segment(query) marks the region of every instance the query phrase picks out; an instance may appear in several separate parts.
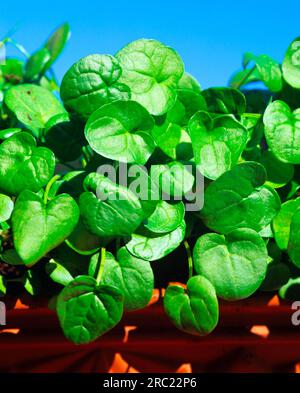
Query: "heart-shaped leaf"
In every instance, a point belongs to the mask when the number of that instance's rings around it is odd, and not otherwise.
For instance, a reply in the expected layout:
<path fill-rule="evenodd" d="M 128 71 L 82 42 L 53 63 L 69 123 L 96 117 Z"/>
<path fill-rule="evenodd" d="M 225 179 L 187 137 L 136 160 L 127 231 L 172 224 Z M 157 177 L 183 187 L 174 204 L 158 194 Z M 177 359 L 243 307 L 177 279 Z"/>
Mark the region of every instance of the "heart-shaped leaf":
<path fill-rule="evenodd" d="M 29 84 L 24 84 L 11 87 L 5 94 L 5 105 L 14 113 L 18 120 L 34 133 L 35 136 L 40 136 L 42 131 L 43 131 L 48 120 L 55 115 L 65 112 L 59 100 L 48 90 L 40 86 Z"/>
<path fill-rule="evenodd" d="M 141 223 L 144 217 L 144 213 L 140 203 L 136 195 L 125 187 L 115 184 L 105 176 L 95 173 L 91 173 L 86 178 L 84 182 L 85 187 L 88 191 L 81 194 L 79 201 L 80 209 L 84 223 L 90 232 L 100 237 L 119 236 L 124 236 L 132 234 L 138 227 Z"/>
<path fill-rule="evenodd" d="M 76 344 L 81 344 L 93 341 L 114 327 L 120 321 L 123 311 L 123 298 L 122 294 L 117 288 L 107 285 L 98 284 L 94 278 L 87 276 L 78 276 L 64 288 L 58 297 L 57 302 L 57 312 L 60 323 L 66 337 Z"/>
<path fill-rule="evenodd" d="M 283 76 L 286 82 L 293 87 L 300 90 L 300 37 L 297 37 L 290 45 L 286 52 L 282 65 Z"/>
<path fill-rule="evenodd" d="M 116 260 L 113 255 L 108 252 L 106 252 L 105 262 L 101 282 L 103 284 L 114 286 L 119 288 L 124 293 L 124 310 L 131 311 L 143 308 L 148 304 L 152 296 L 154 284 L 154 276 L 149 262 L 135 257 L 129 253 L 125 247 L 121 247 L 118 251 Z M 89 267 L 89 275 L 95 276 L 97 269 L 99 258 L 99 253 L 92 256 Z"/>
<path fill-rule="evenodd" d="M 166 313 L 177 328 L 188 333 L 201 336 L 206 335 L 212 331 L 216 326 L 218 322 L 219 311 L 218 302 L 215 290 L 212 284 L 203 276 L 193 276 L 187 283 L 187 287 L 186 291 L 182 286 L 175 285 L 171 285 L 167 287 L 164 298 L 164 308 Z"/>
<path fill-rule="evenodd" d="M 295 198 L 297 199 L 287 201 L 281 205 L 281 209 L 277 215 L 274 219 L 272 223 L 274 233 L 274 237 L 278 246 L 282 250 L 287 250 L 290 234 L 290 227 L 292 219 L 295 213 L 300 207 L 300 198 Z"/>
<path fill-rule="evenodd" d="M 265 134 L 269 147 L 277 158 L 282 161 L 293 164 L 300 164 L 300 108 L 292 112 L 289 107 L 285 102 L 277 100 L 269 104 L 264 114 L 263 120 L 265 127 Z"/>
<path fill-rule="evenodd" d="M 144 234 L 132 234 L 130 241 L 126 245 L 126 247 L 130 253 L 139 258 L 149 261 L 153 261 L 158 260 L 162 258 L 170 253 L 178 247 L 184 239 L 186 226 L 183 220 L 180 225 L 173 231 L 166 234 L 160 234 L 158 235 L 149 231 Z"/>
<path fill-rule="evenodd" d="M 130 89 L 124 84 L 119 82 L 122 70 L 117 59 L 109 55 L 102 55 L 94 54 L 83 58 L 78 61 L 67 71 L 62 81 L 60 93 L 62 100 L 69 111 L 74 112 L 86 120 L 92 113 L 103 105 L 116 100 L 125 100 L 130 98 Z"/>
<path fill-rule="evenodd" d="M 200 215 L 206 225 L 210 228 L 218 232 L 226 234 L 238 228 L 250 228 L 259 231 L 265 227 L 271 222 L 278 212 L 280 208 L 280 200 L 278 195 L 275 190 L 268 186 L 264 185 L 266 178 L 266 172 L 262 165 L 255 162 L 246 162 L 238 165 L 223 174 L 206 188 L 204 196 L 205 203 Z"/>
<path fill-rule="evenodd" d="M 216 290 L 217 295 L 227 300 L 236 300 L 248 297 L 258 289 L 264 279 L 266 274 L 268 255 L 265 243 L 259 235 L 254 230 L 241 228 L 231 232 L 225 236 L 213 233 L 209 233 L 202 236 L 196 242 L 193 252 L 193 259 L 196 272 L 206 277 L 212 284 Z"/>
<path fill-rule="evenodd" d="M 77 224 L 79 217 L 79 210 L 77 205 L 73 198 L 66 194 L 61 194 L 54 198 L 46 204 L 44 202 L 40 196 L 30 191 L 26 190 L 18 196 L 12 216 L 12 223 L 14 242 L 15 247 L 19 255 L 26 265 L 32 265 L 37 262 L 48 252 L 59 245 L 65 239 L 69 236 Z"/>
<path fill-rule="evenodd" d="M 120 80 L 131 88 L 132 98 L 141 104 L 152 114 L 158 116 L 164 114 L 174 105 L 177 94 L 176 90 L 178 82 L 183 75 L 184 67 L 182 60 L 176 52 L 172 49 L 155 40 L 144 39 L 140 39 L 129 44 L 120 50 L 116 56 L 120 63 L 123 71 Z"/>
<path fill-rule="evenodd" d="M 13 210 L 14 204 L 10 197 L 7 196 L 3 194 L 0 194 L 0 222 L 2 222 L 7 221 L 10 217 Z"/>
<path fill-rule="evenodd" d="M 36 192 L 46 185 L 54 173 L 55 165 L 55 157 L 51 150 L 43 147 L 38 147 L 37 148 L 35 138 L 26 132 L 21 132 L 12 136 L 3 142 L 0 146 L 0 190 L 13 195 L 18 195 L 22 190 L 27 189 Z"/>
<path fill-rule="evenodd" d="M 208 112 L 198 111 L 191 119 L 188 126 L 192 143 L 196 165 L 198 164 L 200 172 L 205 176 L 211 179 L 215 179 L 238 163 L 239 158 L 246 145 L 248 137 L 247 131 L 242 124 L 229 115 L 225 115 L 212 118 Z"/>
<path fill-rule="evenodd" d="M 117 101 L 103 106 L 92 114 L 88 120 L 85 129 L 85 136 L 92 149 L 103 156 L 111 159 L 130 163 L 145 164 L 155 148 L 154 142 L 150 133 L 154 125 L 154 121 L 146 109 L 136 102 L 132 101 Z"/>

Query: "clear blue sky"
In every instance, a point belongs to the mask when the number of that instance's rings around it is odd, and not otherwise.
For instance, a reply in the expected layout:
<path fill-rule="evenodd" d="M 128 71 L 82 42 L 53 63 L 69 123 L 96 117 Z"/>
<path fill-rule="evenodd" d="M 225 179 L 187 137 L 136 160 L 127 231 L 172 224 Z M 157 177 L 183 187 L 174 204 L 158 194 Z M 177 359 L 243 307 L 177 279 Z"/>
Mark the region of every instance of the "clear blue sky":
<path fill-rule="evenodd" d="M 56 26 L 65 21 L 71 24 L 72 36 L 64 53 L 55 65 L 55 70 L 60 79 L 71 64 L 81 57 L 93 53 L 114 53 L 126 43 L 139 38 L 155 38 L 175 48 L 183 58 L 187 70 L 196 76 L 203 87 L 222 85 L 226 84 L 232 72 L 240 67 L 243 52 L 250 51 L 256 54 L 266 53 L 281 61 L 285 50 L 292 39 L 300 35 L 300 1 L 256 0 L 218 1 L 220 0 L 196 1 L 185 0 L 179 1 L 160 0 L 136 1 L 100 0 L 96 1 L 80 0 L 23 1 L 15 0 L 13 2 L 1 1 L 0 10 L 0 36 L 4 35 L 15 23 L 20 22 L 15 38 L 23 44 L 30 52 L 36 49 Z"/>

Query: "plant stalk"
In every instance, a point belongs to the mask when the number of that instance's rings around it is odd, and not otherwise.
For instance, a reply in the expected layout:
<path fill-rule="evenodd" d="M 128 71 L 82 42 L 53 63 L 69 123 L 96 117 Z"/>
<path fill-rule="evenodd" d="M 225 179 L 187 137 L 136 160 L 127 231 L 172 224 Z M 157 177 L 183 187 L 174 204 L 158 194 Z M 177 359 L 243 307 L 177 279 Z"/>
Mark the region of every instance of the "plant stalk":
<path fill-rule="evenodd" d="M 61 177 L 60 175 L 56 175 L 52 177 L 48 183 L 45 189 L 44 196 L 43 198 L 44 204 L 47 204 L 48 199 L 48 195 L 52 186 L 56 181 L 57 180 Z"/>
<path fill-rule="evenodd" d="M 246 81 L 254 71 L 256 67 L 256 65 L 254 65 L 244 77 L 235 87 L 237 89 L 239 89 Z"/>
<path fill-rule="evenodd" d="M 186 239 L 184 242 L 184 244 L 187 254 L 188 259 L 189 273 L 189 280 L 193 275 L 193 261 L 190 247 L 188 242 L 187 241 Z"/>
<path fill-rule="evenodd" d="M 105 264 L 106 256 L 106 250 L 103 246 L 101 249 L 101 251 L 100 268 L 99 268 L 96 279 L 98 285 L 99 285 L 103 274 Z"/>

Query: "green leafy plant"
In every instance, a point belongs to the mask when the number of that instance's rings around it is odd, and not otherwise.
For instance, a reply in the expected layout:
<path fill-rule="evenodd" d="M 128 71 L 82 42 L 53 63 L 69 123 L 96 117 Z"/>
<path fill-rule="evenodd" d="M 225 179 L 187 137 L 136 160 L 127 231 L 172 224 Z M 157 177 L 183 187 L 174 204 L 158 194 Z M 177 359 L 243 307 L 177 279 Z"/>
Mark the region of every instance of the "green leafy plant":
<path fill-rule="evenodd" d="M 52 67 L 70 37 L 69 24 L 63 24 L 31 55 L 10 37 L 4 37 L 2 45 L 15 45 L 26 59 L 8 58 L 0 68 L 0 296 L 9 296 L 26 291 L 32 296 L 48 297 L 56 312 L 65 337 L 77 344 L 93 341 L 111 329 L 121 320 L 123 313 L 148 307 L 155 286 L 166 287 L 163 306 L 172 323 L 181 331 L 200 336 L 210 333 L 219 321 L 219 301 L 238 301 L 261 291 L 277 291 L 282 298 L 291 300 L 300 296 L 300 203 L 299 192 L 300 134 L 299 99 L 300 95 L 299 38 L 291 43 L 281 64 L 266 55 L 244 54 L 241 70 L 232 75 L 228 87 L 214 87 L 202 90 L 197 80 L 184 70 L 183 61 L 175 50 L 156 40 L 140 39 L 128 44 L 114 55 L 92 54 L 80 59 L 68 69 L 59 88 Z M 196 209 L 188 209 L 189 203 L 195 203 Z M 111 168 L 115 176 L 108 176 Z M 160 269 L 167 263 L 169 269 Z"/>

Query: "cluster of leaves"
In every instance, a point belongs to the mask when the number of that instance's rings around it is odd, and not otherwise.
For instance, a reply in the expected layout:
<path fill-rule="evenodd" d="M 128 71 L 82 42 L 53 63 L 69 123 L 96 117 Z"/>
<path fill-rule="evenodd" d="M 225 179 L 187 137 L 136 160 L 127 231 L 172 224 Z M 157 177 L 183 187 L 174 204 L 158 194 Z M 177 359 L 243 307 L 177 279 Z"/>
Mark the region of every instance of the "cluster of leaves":
<path fill-rule="evenodd" d="M 180 330 L 197 335 L 206 335 L 214 329 L 218 321 L 218 298 L 232 301 L 246 298 L 258 290 L 277 291 L 285 300 L 297 297 L 300 286 L 300 203 L 299 197 L 300 127 L 300 39 L 296 39 L 289 47 L 281 65 L 267 56 L 244 55 L 243 68 L 233 76 L 228 87 L 218 87 L 202 90 L 195 78 L 185 72 L 182 60 L 174 50 L 155 40 L 141 39 L 128 44 L 115 55 L 90 55 L 79 60 L 66 73 L 58 90 L 51 67 L 69 38 L 69 25 L 63 25 L 46 41 L 45 45 L 25 60 L 9 59 L 0 68 L 1 110 L 0 137 L 0 293 L 8 295 L 13 285 L 21 285 L 32 295 L 49 296 L 67 338 L 78 344 L 90 342 L 114 327 L 121 320 L 123 312 L 136 310 L 147 306 L 158 278 L 153 272 L 156 266 L 179 257 L 178 250 L 185 245 L 187 257 L 179 262 L 188 268 L 188 278 L 180 277 L 181 284 L 168 285 L 164 297 L 164 309 L 171 320 Z M 162 198 L 144 200 L 126 187 L 96 172 L 99 164 L 111 164 L 118 170 L 121 163 L 143 165 L 159 174 L 165 174 L 172 184 L 168 202 Z M 195 187 L 195 170 L 205 177 L 204 208 L 197 212 L 185 212 L 184 196 Z M 265 88 L 253 89 L 248 85 L 259 80 Z M 108 199 L 101 199 L 96 190 L 105 190 Z M 187 172 L 184 164 L 192 165 L 193 173 Z M 179 193 L 183 201 L 175 200 Z"/>

